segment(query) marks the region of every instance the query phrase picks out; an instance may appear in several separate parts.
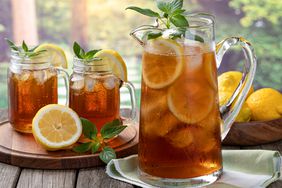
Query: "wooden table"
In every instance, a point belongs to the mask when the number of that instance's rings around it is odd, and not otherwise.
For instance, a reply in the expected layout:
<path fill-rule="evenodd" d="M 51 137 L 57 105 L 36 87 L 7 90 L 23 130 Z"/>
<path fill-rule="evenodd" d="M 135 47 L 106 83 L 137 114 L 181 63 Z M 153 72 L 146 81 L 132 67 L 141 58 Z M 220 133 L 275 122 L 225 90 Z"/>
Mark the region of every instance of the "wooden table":
<path fill-rule="evenodd" d="M 8 188 L 12 187 L 23 188 L 39 188 L 44 187 L 53 188 L 74 188 L 72 187 L 83 188 L 91 187 L 100 188 L 133 188 L 137 186 L 135 186 L 112 179 L 108 177 L 105 173 L 105 167 L 98 167 L 85 169 L 73 170 L 42 170 L 21 168 L 14 166 L 8 165 L 0 162 L 0 188 Z M 260 149 L 279 150 L 282 154 L 282 140 L 271 144 L 257 146 L 253 147 L 245 147 L 239 149 Z M 0 110 L 0 122 L 7 119 L 7 110 Z M 282 188 L 282 180 L 279 180 L 268 187 L 273 188 Z M 226 147 L 226 149 L 237 149 L 240 147 Z"/>

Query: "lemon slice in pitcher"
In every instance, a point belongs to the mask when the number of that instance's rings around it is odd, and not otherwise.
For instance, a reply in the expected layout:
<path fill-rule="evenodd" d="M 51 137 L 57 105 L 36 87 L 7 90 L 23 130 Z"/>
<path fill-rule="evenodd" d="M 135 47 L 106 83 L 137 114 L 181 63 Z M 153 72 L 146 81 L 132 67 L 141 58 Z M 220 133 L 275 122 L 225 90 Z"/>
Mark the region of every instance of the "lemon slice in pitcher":
<path fill-rule="evenodd" d="M 56 45 L 52 44 L 45 43 L 47 44 L 42 44 L 37 47 L 34 51 L 34 52 L 43 51 L 41 50 L 46 50 L 46 52 L 51 58 L 51 63 L 54 67 L 58 67 L 67 68 L 67 61 L 66 56 L 64 50 L 60 47 Z"/>
<path fill-rule="evenodd" d="M 32 132 L 35 140 L 47 150 L 55 150 L 67 148 L 77 142 L 82 133 L 82 125 L 78 115 L 71 109 L 65 106 L 56 104 L 50 104 L 40 109 L 37 113 L 33 119 L 32 124 Z"/>
<path fill-rule="evenodd" d="M 118 52 L 115 51 L 110 49 L 103 49 L 96 53 L 94 57 L 101 58 L 103 62 L 108 64 L 111 69 L 113 73 L 114 74 L 122 80 L 125 81 L 127 81 L 127 68 L 125 63 L 123 59 Z"/>
<path fill-rule="evenodd" d="M 145 48 L 145 52 L 143 56 L 143 60 L 142 64 L 143 68 L 143 79 L 147 86 L 154 89 L 159 89 L 168 86 L 174 82 L 178 78 L 182 71 L 183 67 L 183 48 L 180 44 L 175 41 L 171 39 L 165 39 L 160 37 L 153 40 L 149 40 Z"/>

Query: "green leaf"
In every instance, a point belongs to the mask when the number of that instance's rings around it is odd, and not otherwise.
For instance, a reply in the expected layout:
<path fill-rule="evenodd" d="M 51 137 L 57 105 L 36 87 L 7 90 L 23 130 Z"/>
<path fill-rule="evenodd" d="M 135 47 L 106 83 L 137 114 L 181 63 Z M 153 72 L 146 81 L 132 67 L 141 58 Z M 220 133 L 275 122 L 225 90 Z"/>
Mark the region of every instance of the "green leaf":
<path fill-rule="evenodd" d="M 113 137 L 117 135 L 121 132 L 127 127 L 125 126 L 123 126 L 121 122 L 119 122 L 121 121 L 117 119 L 111 122 L 107 123 L 102 127 L 100 132 L 102 137 L 105 139 L 108 139 Z"/>
<path fill-rule="evenodd" d="M 97 137 L 97 135 L 98 131 L 96 126 L 90 121 L 84 118 L 80 118 L 83 128 L 83 132 L 84 136 L 90 139 L 93 139 Z"/>
<path fill-rule="evenodd" d="M 194 39 L 199 42 L 204 43 L 204 39 L 200 36 L 199 35 L 195 35 Z"/>
<path fill-rule="evenodd" d="M 33 52 L 39 45 L 36 46 L 29 50 L 29 52 Z M 45 51 L 46 51 L 46 50 L 45 49 Z"/>
<path fill-rule="evenodd" d="M 99 158 L 105 163 L 107 163 L 111 161 L 111 160 L 116 158 L 116 154 L 114 150 L 114 149 L 111 148 L 107 146 L 105 147 L 104 147 L 102 151 L 99 155 Z"/>
<path fill-rule="evenodd" d="M 5 39 L 10 47 L 12 49 L 16 51 L 19 51 L 19 48 L 10 40 L 6 38 Z"/>
<path fill-rule="evenodd" d="M 81 49 L 80 45 L 76 42 L 74 42 L 73 47 L 73 51 L 75 55 L 79 58 L 82 58 L 80 54 L 81 50 Z"/>
<path fill-rule="evenodd" d="M 172 8 L 171 8 L 173 12 L 177 10 L 182 9 L 183 5 L 183 0 L 172 0 L 170 3 L 170 4 Z"/>
<path fill-rule="evenodd" d="M 28 48 L 24 40 L 23 39 L 22 45 L 22 49 L 26 52 L 28 52 Z"/>
<path fill-rule="evenodd" d="M 100 49 L 96 50 L 94 50 L 88 51 L 85 55 L 85 57 L 89 59 L 94 57 L 94 55 L 98 52 L 102 50 Z"/>
<path fill-rule="evenodd" d="M 133 6 L 129 6 L 131 7 L 127 7 L 126 10 L 131 9 L 129 10 L 133 10 L 141 14 L 151 17 L 160 17 L 160 15 L 156 12 L 153 11 L 149 9 L 145 9 Z"/>
<path fill-rule="evenodd" d="M 107 139 L 112 138 L 117 135 L 121 133 L 127 126 L 125 126 L 119 125 L 121 126 L 116 126 L 110 127 L 106 129 L 102 130 L 104 131 L 101 130 L 101 134 L 104 139 Z"/>
<path fill-rule="evenodd" d="M 91 150 L 92 154 L 96 153 L 99 149 L 101 145 L 99 142 L 94 142 L 91 148 Z"/>
<path fill-rule="evenodd" d="M 180 10 L 178 9 L 182 9 L 183 5 L 183 0 L 172 0 L 168 1 L 162 0 L 157 0 L 157 6 L 159 9 L 165 13 L 170 14 L 168 15 L 175 13 L 173 12 Z"/>
<path fill-rule="evenodd" d="M 168 1 L 161 0 L 157 0 L 157 6 L 159 9 L 160 10 L 165 13 L 168 14 L 170 14 L 171 10 L 170 2 Z"/>
<path fill-rule="evenodd" d="M 161 36 L 162 36 L 162 32 L 151 32 L 147 34 L 147 39 L 149 40 L 157 38 Z"/>
<path fill-rule="evenodd" d="M 88 143 L 84 143 L 74 147 L 73 150 L 74 151 L 79 153 L 83 153 L 89 151 L 91 149 L 92 143 L 90 142 L 86 142 Z"/>
<path fill-rule="evenodd" d="M 182 9 L 178 9 L 174 11 L 172 15 L 175 15 L 184 13 L 186 10 Z"/>
<path fill-rule="evenodd" d="M 173 24 L 174 25 L 177 27 L 188 27 L 189 25 L 189 24 L 187 20 L 183 15 L 178 14 L 176 15 L 175 15 L 171 17 L 170 16 L 170 20 Z"/>

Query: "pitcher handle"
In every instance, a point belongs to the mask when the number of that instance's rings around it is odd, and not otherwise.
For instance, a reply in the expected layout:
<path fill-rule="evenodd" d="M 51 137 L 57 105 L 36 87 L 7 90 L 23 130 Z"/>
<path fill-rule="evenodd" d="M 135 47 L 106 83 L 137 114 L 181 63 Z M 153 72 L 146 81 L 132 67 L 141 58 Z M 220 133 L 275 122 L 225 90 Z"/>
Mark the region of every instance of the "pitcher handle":
<path fill-rule="evenodd" d="M 57 71 L 59 76 L 61 76 L 63 78 L 66 92 L 66 99 L 65 106 L 69 106 L 69 75 L 67 71 L 61 68 L 56 68 Z"/>
<path fill-rule="evenodd" d="M 216 49 L 217 67 L 219 67 L 221 63 L 223 57 L 226 52 L 232 47 L 236 45 L 240 45 L 244 53 L 245 57 L 244 67 L 242 79 L 234 92 L 228 102 L 221 106 L 220 109 L 221 116 L 223 123 L 221 134 L 221 139 L 223 140 L 225 138 L 229 131 L 245 100 L 253 82 L 256 70 L 257 63 L 255 54 L 254 50 L 249 42 L 245 39 L 241 37 L 231 37 L 223 40 L 216 45 Z"/>
<path fill-rule="evenodd" d="M 136 98 L 135 89 L 132 83 L 130 82 L 124 82 L 124 80 L 121 86 L 122 87 L 124 87 L 128 89 L 130 96 L 131 106 L 131 110 L 129 119 L 126 120 L 133 121 L 134 121 L 136 117 L 137 111 L 136 102 Z"/>

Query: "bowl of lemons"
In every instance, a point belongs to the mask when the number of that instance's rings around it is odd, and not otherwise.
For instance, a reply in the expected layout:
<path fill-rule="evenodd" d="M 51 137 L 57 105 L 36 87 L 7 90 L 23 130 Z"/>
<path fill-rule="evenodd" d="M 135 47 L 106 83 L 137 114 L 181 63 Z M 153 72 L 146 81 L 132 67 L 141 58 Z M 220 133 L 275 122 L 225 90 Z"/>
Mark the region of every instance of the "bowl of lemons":
<path fill-rule="evenodd" d="M 223 144 L 228 145 L 239 145 L 243 146 L 250 145 L 257 145 L 264 144 L 277 141 L 282 139 L 282 94 L 277 90 L 273 88 L 262 88 L 255 91 L 252 86 L 248 94 L 246 99 L 231 129 L 226 137 L 223 142 Z M 222 74 L 218 77 L 219 103 L 221 105 L 225 104 L 229 100 L 233 93 L 236 89 L 242 77 L 242 73 L 235 71 L 230 71 Z"/>

